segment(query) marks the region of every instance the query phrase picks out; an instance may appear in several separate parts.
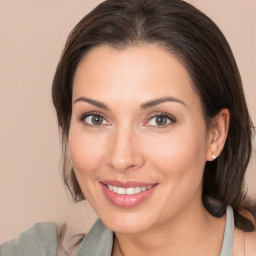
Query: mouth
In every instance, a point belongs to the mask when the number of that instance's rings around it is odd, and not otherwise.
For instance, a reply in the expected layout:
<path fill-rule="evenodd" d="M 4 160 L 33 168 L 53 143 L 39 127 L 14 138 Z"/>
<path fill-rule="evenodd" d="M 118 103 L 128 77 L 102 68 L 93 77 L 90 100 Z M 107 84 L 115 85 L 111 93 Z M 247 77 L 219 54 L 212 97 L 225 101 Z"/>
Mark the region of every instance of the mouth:
<path fill-rule="evenodd" d="M 148 199 L 151 195 L 155 189 L 157 187 L 158 183 L 150 183 L 152 184 L 130 181 L 126 182 L 114 181 L 101 181 L 100 184 L 102 186 L 103 192 L 108 201 L 114 205 L 119 207 L 126 208 L 134 207 L 140 204 Z"/>

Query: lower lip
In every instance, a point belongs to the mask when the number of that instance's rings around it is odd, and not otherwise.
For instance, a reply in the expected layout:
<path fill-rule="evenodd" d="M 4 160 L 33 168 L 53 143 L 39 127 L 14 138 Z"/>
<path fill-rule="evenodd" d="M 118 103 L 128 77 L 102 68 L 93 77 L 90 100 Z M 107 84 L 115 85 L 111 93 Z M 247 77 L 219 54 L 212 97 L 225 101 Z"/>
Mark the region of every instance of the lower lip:
<path fill-rule="evenodd" d="M 157 185 L 152 186 L 151 188 L 145 191 L 132 195 L 120 195 L 115 193 L 110 190 L 109 190 L 107 186 L 101 183 L 100 183 L 103 189 L 104 194 L 109 201 L 116 206 L 124 208 L 129 208 L 134 207 L 140 204 L 146 200 L 153 192 L 157 186 Z"/>

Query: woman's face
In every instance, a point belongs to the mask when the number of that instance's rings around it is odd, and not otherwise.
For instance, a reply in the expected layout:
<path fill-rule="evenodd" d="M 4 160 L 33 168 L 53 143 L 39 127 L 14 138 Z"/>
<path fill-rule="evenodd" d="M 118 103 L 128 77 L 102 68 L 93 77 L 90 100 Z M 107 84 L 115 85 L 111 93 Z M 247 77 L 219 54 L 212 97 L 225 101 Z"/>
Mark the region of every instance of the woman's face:
<path fill-rule="evenodd" d="M 192 85 L 188 72 L 175 56 L 155 45 L 143 45 L 122 49 L 116 49 L 106 46 L 99 47 L 92 49 L 80 63 L 75 74 L 73 88 L 73 105 L 69 136 L 69 148 L 74 169 L 81 188 L 85 196 L 96 212 L 106 225 L 116 232 L 131 233 L 138 233 L 152 229 L 172 221 L 178 216 L 196 207 L 201 207 L 202 181 L 204 167 L 209 151 L 209 137 L 203 116 L 199 98 Z"/>

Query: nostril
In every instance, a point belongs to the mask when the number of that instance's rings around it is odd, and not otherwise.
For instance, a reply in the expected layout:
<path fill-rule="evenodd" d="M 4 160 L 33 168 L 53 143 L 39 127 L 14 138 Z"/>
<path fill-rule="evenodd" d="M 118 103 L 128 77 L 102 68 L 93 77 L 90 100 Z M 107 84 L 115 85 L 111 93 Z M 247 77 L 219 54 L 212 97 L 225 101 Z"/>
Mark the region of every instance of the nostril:
<path fill-rule="evenodd" d="M 131 130 L 119 129 L 119 130 L 112 139 L 112 143 L 110 143 L 111 147 L 110 145 L 108 149 L 109 150 L 106 157 L 106 161 L 108 165 L 109 166 L 113 169 L 117 171 L 129 171 L 134 170 L 138 168 L 144 164 L 144 159 L 142 153 L 139 149 L 134 136 L 131 138 L 132 131 Z"/>

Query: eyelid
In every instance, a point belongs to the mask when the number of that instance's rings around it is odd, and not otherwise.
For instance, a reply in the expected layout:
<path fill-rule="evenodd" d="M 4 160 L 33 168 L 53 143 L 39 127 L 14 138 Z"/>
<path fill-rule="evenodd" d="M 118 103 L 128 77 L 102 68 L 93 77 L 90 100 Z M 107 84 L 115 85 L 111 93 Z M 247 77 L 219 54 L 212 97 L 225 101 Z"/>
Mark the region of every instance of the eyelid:
<path fill-rule="evenodd" d="M 159 128 L 163 128 L 171 125 L 176 122 L 176 118 L 173 115 L 165 113 L 166 112 L 155 112 L 151 114 L 150 115 L 147 119 L 147 121 L 143 124 L 148 127 L 150 127 L 148 126 Z M 171 122 L 165 125 L 150 125 L 148 124 L 151 119 L 155 117 L 160 117 L 158 116 L 163 117 L 167 117 L 170 121 Z"/>
<path fill-rule="evenodd" d="M 79 116 L 79 121 L 84 123 L 85 125 L 93 127 L 97 127 L 107 125 L 111 124 L 110 123 L 106 117 L 102 113 L 95 111 L 91 111 L 93 112 L 88 112 L 84 113 Z M 105 119 L 108 124 L 90 125 L 92 124 L 86 123 L 84 121 L 85 119 L 90 116 L 94 116 L 93 115 L 101 117 Z"/>
<path fill-rule="evenodd" d="M 172 115 L 164 112 L 153 112 L 155 113 L 151 113 L 144 124 L 145 126 L 150 127 L 148 126 L 159 128 L 163 128 L 168 126 L 176 122 L 176 118 Z M 87 112 L 80 115 L 79 117 L 79 121 L 84 123 L 85 125 L 93 127 L 96 127 L 110 125 L 110 122 L 106 116 L 100 112 L 96 111 L 90 111 L 92 112 Z M 105 120 L 108 124 L 90 125 L 92 124 L 86 123 L 84 121 L 87 117 L 91 116 L 94 115 L 104 118 Z M 155 117 L 167 117 L 170 121 L 171 122 L 165 125 L 150 125 L 148 124 L 151 119 Z"/>

